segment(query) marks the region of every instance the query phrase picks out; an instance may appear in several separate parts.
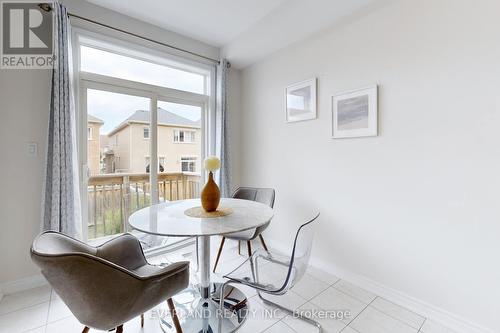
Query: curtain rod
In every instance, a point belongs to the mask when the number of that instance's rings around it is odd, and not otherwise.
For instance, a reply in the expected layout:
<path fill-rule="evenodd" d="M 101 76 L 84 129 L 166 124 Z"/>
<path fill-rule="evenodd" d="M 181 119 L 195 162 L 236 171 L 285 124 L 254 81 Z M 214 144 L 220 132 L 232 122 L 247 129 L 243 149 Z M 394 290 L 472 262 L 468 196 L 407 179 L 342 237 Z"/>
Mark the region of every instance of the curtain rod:
<path fill-rule="evenodd" d="M 68 16 L 80 19 L 91 23 L 97 25 L 120 32 L 126 34 L 166 47 L 201 58 L 208 60 L 217 64 L 220 64 L 220 61 L 194 52 L 187 50 L 149 38 L 118 28 L 99 22 L 74 14 L 68 12 Z M 48 12 L 52 11 L 52 7 L 47 3 L 41 3 L 37 5 L 43 10 Z M 228 68 L 230 67 L 230 63 L 228 61 Z"/>

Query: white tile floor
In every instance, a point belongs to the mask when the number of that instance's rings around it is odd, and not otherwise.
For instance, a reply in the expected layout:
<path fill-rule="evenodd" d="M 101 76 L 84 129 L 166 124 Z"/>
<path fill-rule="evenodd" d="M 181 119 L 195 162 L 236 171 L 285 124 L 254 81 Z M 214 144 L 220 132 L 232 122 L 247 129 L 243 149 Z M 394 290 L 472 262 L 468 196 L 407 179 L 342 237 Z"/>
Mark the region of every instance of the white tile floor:
<path fill-rule="evenodd" d="M 273 300 L 293 308 L 303 310 L 348 310 L 351 316 L 341 319 L 318 319 L 325 333 L 453 333 L 452 331 L 418 314 L 403 308 L 367 291 L 320 270 L 311 267 L 301 281 L 285 296 L 272 298 Z M 40 333 L 81 332 L 82 326 L 50 287 L 46 286 L 6 296 L 0 302 L 0 333 L 14 333 L 21 332 Z M 255 310 L 256 315 L 246 321 L 238 333 L 256 333 L 260 332 L 273 333 L 316 333 L 318 329 L 299 320 L 279 313 L 273 318 L 264 315 L 265 306 L 258 298 L 253 290 L 246 288 L 244 290 L 250 301 L 250 308 Z M 226 242 L 217 273 L 212 276 L 212 280 L 222 280 L 221 273 L 226 273 L 240 264 L 246 257 L 238 255 L 235 243 Z M 158 323 L 149 312 L 146 316 L 145 326 L 141 329 L 139 319 L 132 320 L 124 325 L 124 333 L 161 333 Z M 182 251 L 167 256 L 170 261 L 192 259 L 189 251 Z M 212 254 L 216 252 L 219 242 L 215 238 L 212 242 Z M 153 264 L 166 260 L 164 256 L 150 259 Z M 276 276 L 284 272 L 267 272 L 270 276 Z M 92 329 L 91 332 L 101 332 Z"/>

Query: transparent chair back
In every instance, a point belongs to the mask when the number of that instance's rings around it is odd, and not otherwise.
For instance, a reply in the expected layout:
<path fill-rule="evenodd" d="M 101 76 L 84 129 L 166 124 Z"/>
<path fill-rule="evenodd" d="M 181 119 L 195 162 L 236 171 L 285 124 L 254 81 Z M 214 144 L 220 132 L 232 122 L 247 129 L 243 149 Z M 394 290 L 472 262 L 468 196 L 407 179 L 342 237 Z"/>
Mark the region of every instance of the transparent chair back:
<path fill-rule="evenodd" d="M 290 289 L 302 278 L 308 268 L 317 221 L 320 214 L 318 212 L 312 219 L 300 226 L 296 234 L 290 261 L 290 264 L 287 277 L 285 281 L 284 289 Z"/>
<path fill-rule="evenodd" d="M 319 212 L 299 227 L 295 236 L 294 240 L 292 253 L 290 257 L 283 257 L 279 255 L 261 251 L 255 253 L 238 267 L 230 273 L 223 277 L 229 279 L 222 286 L 220 290 L 220 308 L 227 307 L 225 300 L 225 287 L 230 284 L 236 283 L 245 285 L 256 289 L 258 297 L 267 305 L 274 306 L 290 314 L 296 315 L 293 309 L 288 308 L 263 297 L 262 293 L 274 295 L 283 295 L 299 281 L 304 275 L 308 267 L 309 263 L 314 235 L 319 215 Z M 321 325 L 317 322 L 311 319 L 298 314 L 299 318 L 317 327 L 321 333 Z M 281 266 L 281 272 L 286 272 L 285 280 L 280 279 L 278 283 L 276 279 Z M 248 276 L 249 273 L 245 266 L 246 262 L 250 262 L 252 276 Z M 272 274 L 266 274 L 271 268 L 272 265 L 274 268 Z M 260 265 L 261 260 L 268 263 Z"/>
<path fill-rule="evenodd" d="M 317 220 L 320 214 L 316 213 L 305 223 L 300 226 L 295 234 L 292 252 L 290 256 L 284 256 L 280 254 L 258 251 L 254 255 L 231 272 L 223 277 L 242 283 L 256 287 L 260 291 L 272 294 L 280 295 L 284 294 L 298 282 L 304 275 L 308 267 Z M 262 265 L 261 261 L 267 262 L 278 270 L 273 274 L 267 274 L 266 270 L 271 266 Z M 246 262 L 249 261 L 251 266 L 251 271 L 246 270 Z M 279 271 L 284 273 L 280 276 L 275 275 L 280 275 Z"/>

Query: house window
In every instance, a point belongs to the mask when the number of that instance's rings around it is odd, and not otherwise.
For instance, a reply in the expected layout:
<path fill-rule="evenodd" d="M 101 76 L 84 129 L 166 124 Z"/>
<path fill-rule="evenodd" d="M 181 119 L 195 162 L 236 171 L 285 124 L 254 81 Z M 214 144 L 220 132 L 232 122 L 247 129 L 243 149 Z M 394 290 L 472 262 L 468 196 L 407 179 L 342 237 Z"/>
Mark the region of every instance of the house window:
<path fill-rule="evenodd" d="M 181 171 L 184 172 L 196 172 L 196 164 L 197 158 L 195 157 L 181 157 Z"/>
<path fill-rule="evenodd" d="M 143 138 L 145 139 L 149 139 L 150 136 L 149 129 L 150 128 L 147 127 L 143 128 Z"/>
<path fill-rule="evenodd" d="M 195 131 L 181 130 L 174 130 L 174 142 L 181 143 L 194 143 L 195 141 Z"/>
<path fill-rule="evenodd" d="M 92 140 L 93 138 L 93 129 L 92 127 L 88 127 L 87 129 L 88 133 L 87 131 L 87 136 L 88 140 Z"/>

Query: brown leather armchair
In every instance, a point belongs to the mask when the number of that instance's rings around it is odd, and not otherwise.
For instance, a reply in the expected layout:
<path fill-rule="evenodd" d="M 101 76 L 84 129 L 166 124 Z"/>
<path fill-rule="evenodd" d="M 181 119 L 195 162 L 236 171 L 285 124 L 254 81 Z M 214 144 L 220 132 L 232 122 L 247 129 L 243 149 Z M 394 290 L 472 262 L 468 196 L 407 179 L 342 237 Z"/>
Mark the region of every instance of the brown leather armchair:
<path fill-rule="evenodd" d="M 146 260 L 139 241 L 130 234 L 121 235 L 95 248 L 58 232 L 49 231 L 41 234 L 34 240 L 31 250 L 31 258 L 41 269 L 44 276 L 78 320 L 85 326 L 83 332 L 88 332 L 90 327 L 102 330 L 110 330 L 116 327 L 118 333 L 123 331 L 123 324 L 133 318 L 142 314 L 167 299 L 178 333 L 182 333 L 171 297 L 186 288 L 189 282 L 189 262 L 180 262 L 164 267 L 150 265 Z"/>

